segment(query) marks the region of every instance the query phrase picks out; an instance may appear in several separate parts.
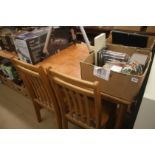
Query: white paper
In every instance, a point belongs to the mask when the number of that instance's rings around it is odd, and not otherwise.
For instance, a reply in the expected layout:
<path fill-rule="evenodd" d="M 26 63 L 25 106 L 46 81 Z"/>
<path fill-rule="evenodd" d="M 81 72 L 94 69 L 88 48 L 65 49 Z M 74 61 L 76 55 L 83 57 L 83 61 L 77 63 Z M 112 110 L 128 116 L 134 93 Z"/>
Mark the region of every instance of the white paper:
<path fill-rule="evenodd" d="M 122 69 L 122 67 L 120 66 L 113 65 L 111 68 L 112 71 L 120 73 Z"/>
<path fill-rule="evenodd" d="M 138 78 L 134 77 L 132 77 L 131 80 L 132 82 L 137 83 L 138 83 Z"/>
<path fill-rule="evenodd" d="M 109 80 L 110 74 L 110 70 L 107 70 L 102 67 L 98 67 L 96 66 L 95 65 L 93 74 L 96 76 L 101 78 L 105 80 Z"/>

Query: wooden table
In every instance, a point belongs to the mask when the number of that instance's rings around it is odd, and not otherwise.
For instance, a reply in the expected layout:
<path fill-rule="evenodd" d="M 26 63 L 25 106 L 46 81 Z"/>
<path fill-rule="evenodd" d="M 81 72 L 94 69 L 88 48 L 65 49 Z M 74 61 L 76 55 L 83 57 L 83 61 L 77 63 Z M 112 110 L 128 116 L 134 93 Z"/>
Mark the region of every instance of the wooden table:
<path fill-rule="evenodd" d="M 82 61 L 89 55 L 88 50 L 86 45 L 82 43 L 82 44 L 71 45 L 71 46 L 54 55 L 49 57 L 43 61 L 38 64 L 44 67 L 44 68 L 48 68 L 50 66 L 54 69 L 70 76 L 76 77 L 77 78 L 81 78 L 80 63 Z M 114 103 L 119 104 L 118 114 L 116 122 L 115 128 L 121 128 L 124 120 L 128 105 L 131 105 L 132 103 L 126 100 L 105 94 L 106 93 L 102 92 L 101 93 L 104 99 L 110 101 Z"/>
<path fill-rule="evenodd" d="M 47 58 L 43 61 L 38 64 L 41 65 L 45 68 L 49 68 L 47 67 L 52 66 L 53 69 L 57 69 L 56 70 L 68 75 L 71 76 L 78 78 L 81 78 L 80 67 L 80 62 L 86 58 L 89 54 L 87 48 L 85 44 L 75 44 L 77 45 L 72 45 L 65 49 Z"/>

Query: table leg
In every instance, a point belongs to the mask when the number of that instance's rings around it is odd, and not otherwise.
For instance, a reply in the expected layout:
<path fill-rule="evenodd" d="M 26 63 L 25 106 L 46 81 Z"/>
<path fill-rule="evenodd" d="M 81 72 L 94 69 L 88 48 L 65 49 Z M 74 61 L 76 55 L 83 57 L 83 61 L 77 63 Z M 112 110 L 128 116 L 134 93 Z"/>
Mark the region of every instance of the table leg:
<path fill-rule="evenodd" d="M 117 118 L 116 119 L 115 128 L 118 129 L 123 127 L 123 125 L 125 117 L 127 111 L 128 105 L 122 104 L 120 104 L 118 111 Z"/>

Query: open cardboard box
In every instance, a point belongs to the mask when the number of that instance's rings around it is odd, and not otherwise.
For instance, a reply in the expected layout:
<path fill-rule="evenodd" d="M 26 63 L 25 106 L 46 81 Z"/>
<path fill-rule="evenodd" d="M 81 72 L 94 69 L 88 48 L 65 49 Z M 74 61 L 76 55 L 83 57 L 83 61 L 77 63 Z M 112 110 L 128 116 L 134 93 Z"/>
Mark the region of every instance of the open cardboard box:
<path fill-rule="evenodd" d="M 111 71 L 109 80 L 105 80 L 102 78 L 93 75 L 94 67 L 95 67 L 94 63 L 95 59 L 94 53 L 90 54 L 84 61 L 80 63 L 81 71 L 81 77 L 83 80 L 92 81 L 99 81 L 100 83 L 100 91 L 104 93 L 108 94 L 112 96 L 120 98 L 131 102 L 135 100 L 142 85 L 145 77 L 147 73 L 151 60 L 151 58 L 152 54 L 150 50 L 146 49 L 141 49 L 134 47 L 130 47 L 118 45 L 109 44 L 106 49 L 119 52 L 126 53 L 130 56 L 134 53 L 139 53 L 148 55 L 148 61 L 145 69 L 143 75 L 140 76 L 136 75 L 129 75 L 121 73 L 119 73 Z"/>
<path fill-rule="evenodd" d="M 114 26 L 113 29 L 117 30 L 130 31 L 140 31 L 141 30 L 141 26 Z"/>
<path fill-rule="evenodd" d="M 155 36 L 146 35 L 148 38 L 147 45 L 145 49 L 147 49 L 152 51 L 155 44 Z M 106 41 L 107 43 L 108 44 L 112 44 L 112 31 Z M 141 47 L 136 47 L 139 48 Z M 118 45 L 118 44 L 117 43 L 117 45 Z M 131 46 L 130 45 L 130 47 L 131 47 Z"/>
<path fill-rule="evenodd" d="M 155 33 L 155 26 L 148 26 L 146 30 L 147 33 Z"/>

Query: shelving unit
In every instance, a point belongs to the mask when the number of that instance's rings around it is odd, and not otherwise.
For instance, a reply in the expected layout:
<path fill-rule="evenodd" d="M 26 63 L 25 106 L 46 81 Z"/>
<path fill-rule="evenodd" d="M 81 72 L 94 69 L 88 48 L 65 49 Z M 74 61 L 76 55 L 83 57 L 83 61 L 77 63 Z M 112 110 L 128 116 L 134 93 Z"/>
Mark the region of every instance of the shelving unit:
<path fill-rule="evenodd" d="M 24 95 L 24 96 L 29 98 L 29 95 L 27 90 L 24 85 L 18 86 L 20 85 L 15 84 L 13 81 L 8 79 L 1 75 L 0 74 L 0 78 L 3 84 L 9 87 L 19 93 L 23 95 Z"/>
<path fill-rule="evenodd" d="M 7 78 L 1 75 L 0 74 L 0 79 L 3 84 L 7 86 L 21 94 L 29 98 L 29 95 L 27 90 L 24 85 L 19 85 L 15 84 L 12 80 L 10 80 Z M 7 59 L 11 61 L 12 58 L 16 58 L 17 56 L 18 55 L 14 52 L 10 52 L 2 50 L 0 50 L 0 57 Z"/>
<path fill-rule="evenodd" d="M 14 52 L 10 52 L 2 50 L 0 50 L 0 57 L 1 57 L 11 60 L 11 58 L 16 57 L 17 57 L 17 54 Z"/>

